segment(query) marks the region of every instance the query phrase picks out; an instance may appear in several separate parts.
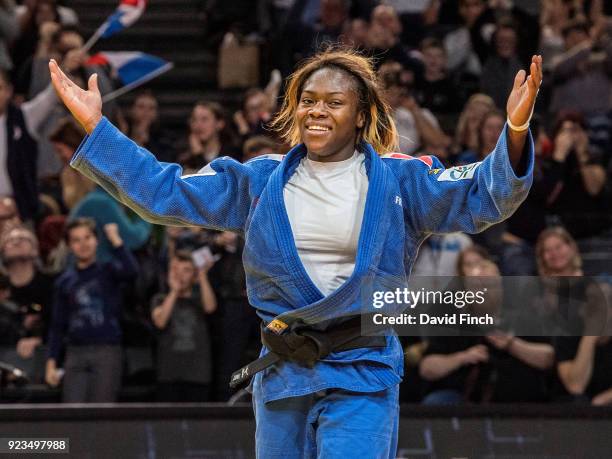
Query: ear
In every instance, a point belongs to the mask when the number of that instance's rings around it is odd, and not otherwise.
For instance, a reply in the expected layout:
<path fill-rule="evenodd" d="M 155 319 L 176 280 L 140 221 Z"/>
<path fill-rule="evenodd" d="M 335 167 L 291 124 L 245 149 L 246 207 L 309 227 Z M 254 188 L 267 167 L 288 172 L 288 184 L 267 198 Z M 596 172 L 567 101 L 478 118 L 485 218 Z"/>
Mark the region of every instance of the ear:
<path fill-rule="evenodd" d="M 365 125 L 365 113 L 362 111 L 361 110 L 358 114 L 357 119 L 356 126 L 358 129 L 362 129 Z"/>

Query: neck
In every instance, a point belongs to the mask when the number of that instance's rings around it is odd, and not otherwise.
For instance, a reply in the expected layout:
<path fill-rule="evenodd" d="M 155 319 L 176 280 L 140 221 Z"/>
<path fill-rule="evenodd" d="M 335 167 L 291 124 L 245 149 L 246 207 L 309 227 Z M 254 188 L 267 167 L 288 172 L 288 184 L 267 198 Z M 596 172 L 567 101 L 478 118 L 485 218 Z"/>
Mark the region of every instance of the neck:
<path fill-rule="evenodd" d="M 84 269 L 90 266 L 96 261 L 95 257 L 91 257 L 93 258 L 83 259 L 81 259 L 77 260 L 77 268 L 80 269 Z"/>
<path fill-rule="evenodd" d="M 9 276 L 11 284 L 16 287 L 22 287 L 30 283 L 34 277 L 36 270 L 32 263 L 26 265 L 17 267 L 9 270 Z"/>
<path fill-rule="evenodd" d="M 217 153 L 219 153 L 221 149 L 221 143 L 218 136 L 213 137 L 207 141 L 202 143 L 202 153 L 203 155 L 207 155 Z"/>
<path fill-rule="evenodd" d="M 355 151 L 354 142 L 351 142 L 338 151 L 329 155 L 318 155 L 315 153 L 308 151 L 307 155 L 308 159 L 318 162 L 337 162 L 346 160 L 352 157 Z"/>

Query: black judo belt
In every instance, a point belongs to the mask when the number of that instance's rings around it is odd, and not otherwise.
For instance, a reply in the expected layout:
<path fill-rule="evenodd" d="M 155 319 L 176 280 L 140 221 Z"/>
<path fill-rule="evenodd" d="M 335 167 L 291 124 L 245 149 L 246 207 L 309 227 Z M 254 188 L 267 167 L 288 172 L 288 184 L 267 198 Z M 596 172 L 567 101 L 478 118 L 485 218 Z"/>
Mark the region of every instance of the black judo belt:
<path fill-rule="evenodd" d="M 374 348 L 386 346 L 386 336 L 362 336 L 361 317 L 356 316 L 338 325 L 322 331 L 310 329 L 299 323 L 291 327 L 276 318 L 265 327 L 262 323 L 261 337 L 262 343 L 270 351 L 266 355 L 250 363 L 233 373 L 230 382 L 230 387 L 235 388 L 246 382 L 255 374 L 282 360 L 293 361 L 312 368 L 316 362 L 326 357 L 332 352 L 336 352 L 360 348 Z"/>

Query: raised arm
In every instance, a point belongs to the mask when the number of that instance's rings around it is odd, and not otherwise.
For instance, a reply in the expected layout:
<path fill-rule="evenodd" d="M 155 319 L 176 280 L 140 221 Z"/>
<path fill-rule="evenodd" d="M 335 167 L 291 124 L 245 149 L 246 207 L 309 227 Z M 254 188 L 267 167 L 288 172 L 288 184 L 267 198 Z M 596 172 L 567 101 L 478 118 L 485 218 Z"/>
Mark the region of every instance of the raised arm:
<path fill-rule="evenodd" d="M 405 161 L 391 166 L 397 170 L 405 200 L 414 204 L 405 210 L 409 216 L 407 223 L 415 234 L 445 233 L 457 231 L 476 233 L 509 217 L 519 206 L 526 197 L 531 186 L 534 155 L 533 144 L 528 127 L 541 80 L 541 57 L 533 56 L 529 77 L 522 69 L 516 76 L 513 89 L 508 99 L 507 108 L 508 115 L 507 122 L 493 152 L 481 162 L 445 169 L 437 158 L 422 159 L 418 161 Z M 414 196 L 420 196 L 415 201 Z"/>
<path fill-rule="evenodd" d="M 251 179 L 255 176 L 254 169 L 228 158 L 219 158 L 197 174 L 183 176 L 181 167 L 175 164 L 161 163 L 149 152 L 126 137 L 101 114 L 102 105 L 100 93 L 97 86 L 97 75 L 92 75 L 88 83 L 88 90 L 81 89 L 66 76 L 52 59 L 49 65 L 53 84 L 60 98 L 89 135 L 85 139 L 73 157 L 71 165 L 107 190 L 113 196 L 131 208 L 146 220 L 154 223 L 174 225 L 193 225 L 240 232 L 244 229 L 251 202 Z"/>

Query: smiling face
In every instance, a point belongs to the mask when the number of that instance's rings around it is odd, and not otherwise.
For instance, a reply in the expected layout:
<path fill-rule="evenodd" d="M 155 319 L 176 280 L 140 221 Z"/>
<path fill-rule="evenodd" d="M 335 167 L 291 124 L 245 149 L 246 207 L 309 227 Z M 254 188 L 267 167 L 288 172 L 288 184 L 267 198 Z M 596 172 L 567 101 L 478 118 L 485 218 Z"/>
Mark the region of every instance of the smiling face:
<path fill-rule="evenodd" d="M 210 109 L 201 105 L 196 105 L 193 110 L 190 120 L 190 127 L 191 133 L 195 135 L 203 142 L 207 142 L 219 135 L 220 131 L 224 128 L 224 122 L 218 119 Z"/>
<path fill-rule="evenodd" d="M 305 82 L 301 92 L 296 113 L 297 122 L 302 142 L 306 145 L 309 158 L 316 161 L 329 162 L 345 160 L 352 156 L 354 151 L 359 129 L 364 126 L 365 118 L 363 112 L 359 110 L 357 83 L 351 76 L 342 70 L 331 68 L 323 68 L 313 73 Z"/>

